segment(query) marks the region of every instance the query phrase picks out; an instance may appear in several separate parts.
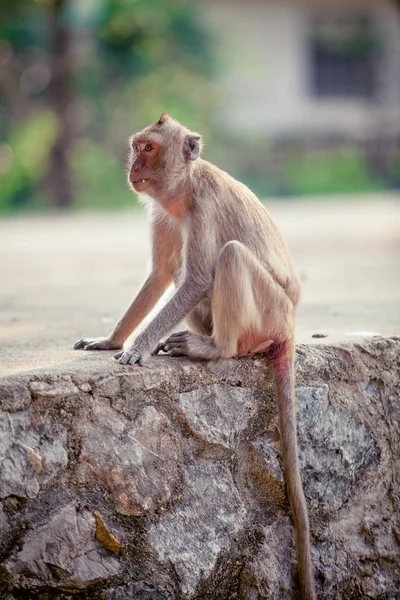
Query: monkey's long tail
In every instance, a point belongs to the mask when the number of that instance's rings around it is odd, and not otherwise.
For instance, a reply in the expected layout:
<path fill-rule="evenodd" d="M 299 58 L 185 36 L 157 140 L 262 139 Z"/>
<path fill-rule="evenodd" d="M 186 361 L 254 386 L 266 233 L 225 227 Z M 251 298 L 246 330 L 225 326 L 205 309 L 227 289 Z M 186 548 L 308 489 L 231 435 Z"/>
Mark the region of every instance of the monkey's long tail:
<path fill-rule="evenodd" d="M 294 523 L 298 568 L 303 600 L 316 600 L 316 596 L 310 550 L 310 536 L 309 523 L 306 503 L 301 480 L 298 453 L 294 381 L 294 347 L 289 347 L 285 344 L 270 346 L 266 354 L 274 369 L 279 417 L 281 451 L 283 463 L 284 476 Z"/>

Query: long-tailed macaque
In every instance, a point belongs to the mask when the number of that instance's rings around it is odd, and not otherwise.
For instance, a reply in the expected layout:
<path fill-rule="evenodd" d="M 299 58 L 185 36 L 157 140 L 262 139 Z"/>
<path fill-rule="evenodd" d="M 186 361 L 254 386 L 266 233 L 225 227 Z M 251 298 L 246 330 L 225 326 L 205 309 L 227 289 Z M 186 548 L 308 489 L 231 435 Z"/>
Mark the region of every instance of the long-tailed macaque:
<path fill-rule="evenodd" d="M 294 328 L 295 310 L 300 298 L 300 286 L 287 245 L 267 210 L 247 187 L 200 157 L 202 148 L 201 138 L 164 113 L 158 121 L 132 136 L 128 181 L 141 200 L 151 201 L 153 248 L 152 270 L 138 294 L 109 337 L 101 340 L 82 339 L 75 344 L 75 349 L 96 350 L 121 349 L 126 339 L 134 331 L 172 282 L 177 286 L 175 294 L 131 345 L 115 356 L 121 364 L 143 364 L 150 355 L 162 351 L 174 356 L 181 355 L 210 359 L 247 356 L 262 351 L 272 365 L 276 383 L 280 430 L 280 440 L 284 474 L 295 528 L 298 564 L 303 598 L 309 600 L 316 598 L 310 553 L 309 526 L 307 510 L 299 471 L 294 388 Z M 185 318 L 189 330 L 173 334 L 160 341 Z"/>

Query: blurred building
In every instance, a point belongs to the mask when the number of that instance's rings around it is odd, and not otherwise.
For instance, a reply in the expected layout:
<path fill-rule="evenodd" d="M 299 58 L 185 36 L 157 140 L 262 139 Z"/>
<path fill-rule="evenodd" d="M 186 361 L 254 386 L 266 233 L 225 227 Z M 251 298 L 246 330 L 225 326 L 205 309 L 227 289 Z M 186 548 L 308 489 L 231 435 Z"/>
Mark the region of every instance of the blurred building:
<path fill-rule="evenodd" d="M 211 25 L 217 33 L 220 46 L 219 50 L 226 67 L 222 76 L 225 93 L 220 117 L 222 125 L 231 131 L 264 133 L 271 137 L 316 134 L 368 138 L 372 135 L 392 135 L 400 133 L 400 3 L 393 0 L 246 0 L 204 0 Z"/>

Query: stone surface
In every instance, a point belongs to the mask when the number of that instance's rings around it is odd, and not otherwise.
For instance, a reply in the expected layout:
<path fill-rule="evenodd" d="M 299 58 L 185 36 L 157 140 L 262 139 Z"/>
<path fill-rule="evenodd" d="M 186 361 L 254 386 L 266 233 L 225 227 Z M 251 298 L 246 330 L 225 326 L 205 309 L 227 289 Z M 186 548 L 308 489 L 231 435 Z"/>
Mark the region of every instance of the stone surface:
<path fill-rule="evenodd" d="M 299 600 L 293 529 L 282 475 L 276 407 L 270 370 L 263 357 L 211 362 L 155 357 L 147 367 L 123 367 L 109 360 L 106 352 L 100 369 L 97 362 L 80 370 L 61 367 L 0 379 L 0 598 L 8 600 L 131 600 Z M 399 374 L 400 340 L 378 338 L 353 345 L 297 346 L 296 367 L 299 448 L 302 477 L 310 515 L 312 551 L 319 600 L 398 600 L 400 587 L 400 395 Z"/>
<path fill-rule="evenodd" d="M 212 443 L 221 444 L 228 448 L 232 447 L 239 432 L 244 430 L 256 408 L 254 400 L 254 390 L 243 388 L 232 388 L 232 386 L 215 384 L 189 392 L 183 393 L 179 395 L 178 405 L 183 411 L 191 426 L 200 436 Z"/>
<path fill-rule="evenodd" d="M 363 478 L 371 468 L 377 468 L 379 464 L 379 451 L 374 441 L 373 434 L 365 425 L 356 422 L 354 417 L 346 411 L 329 404 L 329 389 L 326 385 L 322 387 L 298 387 L 296 394 L 298 413 L 298 426 L 300 441 L 300 462 L 302 470 L 305 474 L 312 473 L 312 477 L 304 476 L 304 484 L 310 504 L 317 506 L 319 511 L 336 511 L 343 507 L 351 496 L 355 487 L 359 486 Z"/>
<path fill-rule="evenodd" d="M 246 511 L 228 468 L 222 464 L 213 465 L 201 460 L 196 465 L 191 466 L 187 471 L 185 491 L 179 503 L 157 523 L 150 528 L 148 538 L 149 546 L 155 549 L 162 563 L 171 563 L 181 583 L 181 588 L 185 597 L 192 597 L 201 578 L 207 578 L 211 573 L 220 554 L 229 547 L 231 541 L 246 524 Z"/>
<path fill-rule="evenodd" d="M 0 412 L 0 499 L 12 495 L 24 498 L 34 498 L 38 495 L 40 488 L 50 483 L 67 465 L 68 461 L 67 438 L 67 431 L 60 423 L 48 423 L 41 427 L 34 427 L 28 411 Z"/>
<path fill-rule="evenodd" d="M 295 561 L 296 557 L 293 544 L 293 533 L 289 518 L 280 516 L 272 525 L 262 528 L 263 540 L 254 554 L 246 564 L 241 577 L 242 583 L 243 597 L 254 598 L 288 599 L 293 597 L 294 589 Z"/>
<path fill-rule="evenodd" d="M 30 579 L 32 585 L 37 581 L 46 584 L 76 588 L 85 587 L 95 582 L 110 578 L 118 573 L 121 567 L 120 563 L 117 559 L 103 551 L 99 543 L 95 540 L 96 522 L 94 515 L 86 509 L 79 510 L 75 506 L 71 505 L 63 508 L 48 522 L 42 525 L 37 525 L 32 532 L 26 535 L 21 551 L 15 556 L 10 557 L 5 564 L 5 568 L 14 575 L 16 581 Z"/>
<path fill-rule="evenodd" d="M 125 416 L 118 413 L 105 401 L 98 399 L 93 406 L 93 411 L 89 418 L 83 419 L 78 428 L 81 439 L 81 451 L 79 459 L 78 476 L 80 482 L 92 481 L 94 485 L 99 485 L 114 503 L 117 511 L 122 514 L 130 516 L 138 516 L 161 507 L 170 501 L 182 478 L 181 471 L 182 458 L 179 443 L 168 418 L 151 406 L 145 406 L 133 421 L 129 421 Z"/>
<path fill-rule="evenodd" d="M 167 600 L 167 598 L 164 594 L 145 585 L 139 584 L 133 584 L 135 585 L 121 586 L 116 588 L 109 591 L 107 595 L 107 600 Z"/>

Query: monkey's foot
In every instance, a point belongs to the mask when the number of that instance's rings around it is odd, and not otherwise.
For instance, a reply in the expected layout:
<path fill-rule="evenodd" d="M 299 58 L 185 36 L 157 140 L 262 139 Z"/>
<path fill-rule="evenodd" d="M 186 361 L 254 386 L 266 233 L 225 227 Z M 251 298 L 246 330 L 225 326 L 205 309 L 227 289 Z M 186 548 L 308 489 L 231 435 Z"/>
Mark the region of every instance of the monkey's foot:
<path fill-rule="evenodd" d="M 123 346 L 120 344 L 118 344 L 108 339 L 94 340 L 84 338 L 80 340 L 75 343 L 73 349 L 77 350 L 81 349 L 86 350 L 116 350 L 121 348 Z"/>
<path fill-rule="evenodd" d="M 215 359 L 220 357 L 221 353 L 215 346 L 211 337 L 204 336 L 187 331 L 183 331 L 181 332 L 173 333 L 168 339 L 158 345 L 153 354 L 156 354 L 161 351 L 165 352 L 173 356 L 188 356 L 205 359 Z"/>
<path fill-rule="evenodd" d="M 164 341 L 158 344 L 156 348 L 153 352 L 153 354 L 157 354 L 161 351 L 168 353 L 173 356 L 189 355 L 190 352 L 189 347 L 189 340 L 192 335 L 189 331 L 183 331 L 181 332 L 174 333 Z"/>

